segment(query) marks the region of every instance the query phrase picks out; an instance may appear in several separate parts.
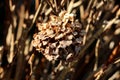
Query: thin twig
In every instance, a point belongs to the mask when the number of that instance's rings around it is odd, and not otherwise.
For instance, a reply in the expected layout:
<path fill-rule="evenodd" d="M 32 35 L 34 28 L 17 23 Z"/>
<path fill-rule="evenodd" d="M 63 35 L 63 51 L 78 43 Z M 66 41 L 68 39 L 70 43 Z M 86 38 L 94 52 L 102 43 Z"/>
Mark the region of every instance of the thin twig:
<path fill-rule="evenodd" d="M 101 80 L 108 80 L 114 73 L 120 69 L 120 62 L 117 63 L 111 64 L 110 64 L 104 72 L 100 79 Z"/>
<path fill-rule="evenodd" d="M 28 31 L 29 32 L 32 28 L 36 20 L 41 8 L 42 4 L 43 1 L 41 0 L 41 3 L 39 5 L 34 17 L 32 21 L 32 23 L 29 28 Z"/>
<path fill-rule="evenodd" d="M 80 6 L 82 3 L 82 1 L 78 1 L 73 4 L 73 8 Z"/>
<path fill-rule="evenodd" d="M 74 4 L 74 0 L 71 0 L 71 1 L 67 9 L 68 13 L 70 13 L 72 11 L 73 7 L 72 5 Z"/>
<path fill-rule="evenodd" d="M 45 0 L 50 6 L 55 14 L 57 15 L 56 9 L 54 8 L 54 4 L 52 4 L 49 0 Z"/>
<path fill-rule="evenodd" d="M 96 44 L 95 51 L 95 59 L 96 57 L 94 68 L 93 70 L 96 71 L 98 67 L 98 51 L 100 40 L 101 39 L 98 39 Z"/>
<path fill-rule="evenodd" d="M 21 80 L 22 76 L 21 75 L 23 72 L 23 66 L 24 62 L 23 64 L 24 60 L 23 54 L 24 55 L 23 53 L 24 47 L 21 46 L 24 46 L 23 40 L 23 36 L 25 36 L 25 34 L 23 35 L 22 36 L 23 30 L 22 31 L 19 42 L 18 47 L 16 51 L 17 56 L 18 58 L 17 63 L 16 72 L 14 80 Z M 21 10 L 20 16 L 19 27 L 24 28 L 22 26 L 24 22 L 24 16 L 23 16 L 25 12 L 25 7 L 26 6 L 22 5 L 21 6 L 20 12 Z M 20 50 L 20 51 L 19 52 L 19 50 Z"/>

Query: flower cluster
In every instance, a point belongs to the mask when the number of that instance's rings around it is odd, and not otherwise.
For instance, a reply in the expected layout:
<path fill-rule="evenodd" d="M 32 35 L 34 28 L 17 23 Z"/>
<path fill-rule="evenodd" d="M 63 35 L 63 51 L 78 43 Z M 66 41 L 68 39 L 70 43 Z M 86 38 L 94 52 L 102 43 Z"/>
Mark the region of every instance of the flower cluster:
<path fill-rule="evenodd" d="M 42 52 L 42 53 L 46 58 L 47 59 L 50 61 L 58 59 L 64 60 L 68 60 L 72 59 L 75 55 L 79 53 L 81 47 L 83 34 L 82 26 L 78 21 L 74 20 L 75 15 L 74 14 L 70 14 L 65 11 L 61 11 L 63 12 L 60 12 L 59 16 L 52 15 L 50 16 L 50 20 L 46 23 L 39 23 L 37 24 L 38 30 L 39 32 L 34 34 L 33 38 L 35 39 L 32 42 L 33 45 L 36 49 L 38 51 Z"/>

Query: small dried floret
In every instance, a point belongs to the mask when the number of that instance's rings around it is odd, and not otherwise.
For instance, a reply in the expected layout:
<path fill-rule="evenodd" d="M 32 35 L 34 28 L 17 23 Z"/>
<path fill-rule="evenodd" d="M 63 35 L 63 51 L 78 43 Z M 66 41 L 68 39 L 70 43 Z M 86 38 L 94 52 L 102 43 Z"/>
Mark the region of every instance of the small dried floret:
<path fill-rule="evenodd" d="M 36 49 L 37 50 L 41 52 L 42 52 L 42 53 L 46 58 L 47 59 L 50 61 L 58 59 L 67 58 L 62 60 L 68 60 L 72 58 L 70 57 L 74 58 L 74 57 L 80 50 L 81 45 L 82 41 L 82 36 L 84 35 L 84 31 L 82 31 L 82 27 L 81 23 L 78 22 L 80 21 L 74 20 L 74 14 L 70 14 L 66 12 L 68 11 L 63 11 L 61 12 L 60 12 L 59 16 L 54 15 L 50 15 L 50 20 L 48 22 L 44 23 L 38 23 L 37 25 L 38 29 L 38 33 L 37 33 L 33 36 L 34 40 L 32 42 L 33 45 Z"/>

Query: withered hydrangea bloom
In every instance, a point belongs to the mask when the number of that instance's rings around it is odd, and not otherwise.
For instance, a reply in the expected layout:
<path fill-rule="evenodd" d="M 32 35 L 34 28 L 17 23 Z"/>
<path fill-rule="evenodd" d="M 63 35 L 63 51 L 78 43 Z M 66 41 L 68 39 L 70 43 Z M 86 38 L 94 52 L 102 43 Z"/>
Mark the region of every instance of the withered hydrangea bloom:
<path fill-rule="evenodd" d="M 39 32 L 33 35 L 35 36 L 33 36 L 34 40 L 32 42 L 33 45 L 36 49 L 38 51 L 42 52 L 42 53 L 46 58 L 47 59 L 50 61 L 58 59 L 64 60 L 68 60 L 66 61 L 73 59 L 80 51 L 81 46 L 82 42 L 83 33 L 82 26 L 78 21 L 74 20 L 74 14 L 69 14 L 65 11 L 62 11 L 59 15 L 59 16 L 52 15 L 50 16 L 50 20 L 46 23 L 39 23 L 37 24 L 38 30 Z"/>

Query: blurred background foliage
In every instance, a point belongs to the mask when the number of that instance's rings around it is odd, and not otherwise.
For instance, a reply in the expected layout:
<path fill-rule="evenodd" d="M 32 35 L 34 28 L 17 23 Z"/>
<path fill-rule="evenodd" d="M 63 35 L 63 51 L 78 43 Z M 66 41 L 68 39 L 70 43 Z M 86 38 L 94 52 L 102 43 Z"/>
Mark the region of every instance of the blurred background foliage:
<path fill-rule="evenodd" d="M 120 80 L 120 1 L 118 0 L 1 0 L 0 3 L 0 79 L 3 80 Z M 75 14 L 75 19 L 79 21 L 84 29 L 85 33 L 83 36 L 83 40 L 81 49 L 77 57 L 75 57 L 76 59 L 70 62 L 63 64 L 62 65 L 61 60 L 52 61 L 48 61 L 42 54 L 41 52 L 36 51 L 36 50 L 31 43 L 33 39 L 33 35 L 38 32 L 36 24 L 40 23 L 44 23 L 50 21 L 49 17 L 50 15 L 54 15 L 58 16 L 59 13 L 64 10 L 65 10 L 69 13 L 71 13 Z"/>

